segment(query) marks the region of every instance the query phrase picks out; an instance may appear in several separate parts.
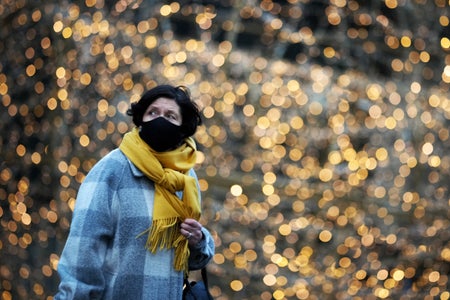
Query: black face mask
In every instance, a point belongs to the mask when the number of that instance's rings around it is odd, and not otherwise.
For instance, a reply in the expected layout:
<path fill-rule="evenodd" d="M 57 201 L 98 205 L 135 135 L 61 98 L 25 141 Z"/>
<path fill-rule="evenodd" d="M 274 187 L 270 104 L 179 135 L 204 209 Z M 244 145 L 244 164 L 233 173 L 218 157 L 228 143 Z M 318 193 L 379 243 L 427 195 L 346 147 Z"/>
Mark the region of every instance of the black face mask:
<path fill-rule="evenodd" d="M 183 138 L 181 130 L 181 126 L 176 125 L 172 123 L 163 117 L 158 117 L 158 118 L 142 123 L 139 133 L 140 137 L 154 150 L 158 152 L 162 152 L 174 149 L 181 144 Z"/>

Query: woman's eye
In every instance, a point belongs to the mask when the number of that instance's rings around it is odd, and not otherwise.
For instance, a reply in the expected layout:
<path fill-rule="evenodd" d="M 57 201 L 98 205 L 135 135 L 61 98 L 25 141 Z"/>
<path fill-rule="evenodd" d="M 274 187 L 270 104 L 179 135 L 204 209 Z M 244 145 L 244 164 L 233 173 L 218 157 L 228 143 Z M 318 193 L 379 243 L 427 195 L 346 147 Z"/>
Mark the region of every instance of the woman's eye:
<path fill-rule="evenodd" d="M 170 112 L 168 113 L 164 116 L 168 119 L 173 120 L 177 120 L 179 119 L 177 115 L 177 114 Z"/>

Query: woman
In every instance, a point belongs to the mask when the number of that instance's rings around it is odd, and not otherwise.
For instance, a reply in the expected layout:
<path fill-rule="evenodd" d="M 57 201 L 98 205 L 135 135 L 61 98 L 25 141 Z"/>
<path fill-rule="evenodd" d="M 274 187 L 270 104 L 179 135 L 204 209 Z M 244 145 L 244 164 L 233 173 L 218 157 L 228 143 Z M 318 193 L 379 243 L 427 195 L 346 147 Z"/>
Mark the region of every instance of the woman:
<path fill-rule="evenodd" d="M 125 135 L 119 147 L 100 160 L 87 175 L 79 191 L 68 238 L 57 269 L 61 279 L 56 299 L 181 299 L 184 275 L 190 270 L 202 269 L 208 263 L 214 253 L 214 243 L 210 233 L 198 222 L 200 215 L 200 196 L 196 174 L 192 169 L 196 161 L 196 149 L 192 137 L 201 121 L 199 112 L 185 88 L 162 85 L 147 91 L 138 102 L 133 104 L 127 113 L 132 116 L 135 128 Z"/>

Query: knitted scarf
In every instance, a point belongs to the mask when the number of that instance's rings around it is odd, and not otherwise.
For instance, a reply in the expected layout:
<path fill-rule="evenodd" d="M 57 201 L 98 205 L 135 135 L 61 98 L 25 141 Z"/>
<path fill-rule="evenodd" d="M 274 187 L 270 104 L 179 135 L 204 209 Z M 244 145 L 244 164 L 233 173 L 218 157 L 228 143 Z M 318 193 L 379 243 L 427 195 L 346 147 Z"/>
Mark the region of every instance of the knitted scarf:
<path fill-rule="evenodd" d="M 149 233 L 146 244 L 146 248 L 153 253 L 160 249 L 168 249 L 175 248 L 174 268 L 178 271 L 188 271 L 188 259 L 190 253 L 187 240 L 180 232 L 180 223 L 187 218 L 193 218 L 199 220 L 201 211 L 197 182 L 193 177 L 186 175 L 196 162 L 196 146 L 193 138 L 187 138 L 184 144 L 175 150 L 164 152 L 156 152 L 140 138 L 137 127 L 124 136 L 119 148 L 135 166 L 145 174 L 155 185 L 155 191 L 153 211 L 153 220 L 150 228 L 140 234 Z M 181 200 L 176 196 L 175 191 L 183 191 L 183 195 Z"/>

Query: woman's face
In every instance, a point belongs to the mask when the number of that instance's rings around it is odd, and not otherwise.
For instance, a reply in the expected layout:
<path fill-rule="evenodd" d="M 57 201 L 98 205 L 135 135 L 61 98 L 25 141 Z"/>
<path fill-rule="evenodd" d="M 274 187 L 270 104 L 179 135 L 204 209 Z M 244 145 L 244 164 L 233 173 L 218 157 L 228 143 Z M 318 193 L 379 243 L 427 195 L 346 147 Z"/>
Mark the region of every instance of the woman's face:
<path fill-rule="evenodd" d="M 159 117 L 163 117 L 172 123 L 179 126 L 182 124 L 182 117 L 180 108 L 175 100 L 168 98 L 164 97 L 160 97 L 151 104 L 149 106 L 145 112 L 142 121 L 147 122 L 155 119 Z"/>

